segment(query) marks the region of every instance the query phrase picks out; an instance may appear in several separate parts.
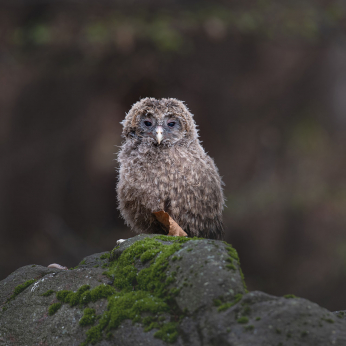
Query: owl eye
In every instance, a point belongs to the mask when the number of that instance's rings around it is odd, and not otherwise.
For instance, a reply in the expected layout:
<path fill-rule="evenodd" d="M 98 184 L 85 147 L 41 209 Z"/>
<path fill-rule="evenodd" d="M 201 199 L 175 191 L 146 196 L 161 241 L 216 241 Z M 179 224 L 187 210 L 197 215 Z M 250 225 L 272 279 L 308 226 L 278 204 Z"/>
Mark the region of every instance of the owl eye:
<path fill-rule="evenodd" d="M 144 121 L 144 124 L 149 127 L 153 124 L 149 121 Z"/>
<path fill-rule="evenodd" d="M 167 125 L 170 127 L 174 127 L 175 126 L 175 122 L 169 122 Z"/>

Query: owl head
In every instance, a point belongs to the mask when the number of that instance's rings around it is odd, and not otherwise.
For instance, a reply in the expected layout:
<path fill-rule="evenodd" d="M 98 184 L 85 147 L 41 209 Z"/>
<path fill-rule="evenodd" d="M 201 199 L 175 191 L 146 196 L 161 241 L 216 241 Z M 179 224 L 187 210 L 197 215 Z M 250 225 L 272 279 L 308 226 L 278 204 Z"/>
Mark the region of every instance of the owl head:
<path fill-rule="evenodd" d="M 159 146 L 171 146 L 180 143 L 186 143 L 194 140 L 198 138 L 198 134 L 196 129 L 196 125 L 193 119 L 193 116 L 183 102 L 173 98 L 164 98 L 160 99 L 150 98 L 144 98 L 134 104 L 126 116 L 122 123 L 123 127 L 123 137 L 130 140 L 143 142 L 150 145 Z"/>

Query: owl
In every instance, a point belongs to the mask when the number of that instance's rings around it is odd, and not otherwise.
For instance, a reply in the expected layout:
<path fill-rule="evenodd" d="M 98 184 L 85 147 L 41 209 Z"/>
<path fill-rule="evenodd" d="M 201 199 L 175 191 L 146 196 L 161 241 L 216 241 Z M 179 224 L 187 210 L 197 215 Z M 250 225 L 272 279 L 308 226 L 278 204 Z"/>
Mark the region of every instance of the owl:
<path fill-rule="evenodd" d="M 223 183 L 214 162 L 206 153 L 201 145 L 193 116 L 183 102 L 173 98 L 156 99 L 152 98 L 144 98 L 134 104 L 122 122 L 123 128 L 122 136 L 124 140 L 118 153 L 119 171 L 117 187 L 117 195 L 120 213 L 129 227 L 137 233 L 153 233 L 164 234 L 162 226 L 152 213 L 163 210 L 169 214 L 189 236 L 195 236 L 213 239 L 222 239 L 223 235 L 222 212 L 224 206 Z"/>

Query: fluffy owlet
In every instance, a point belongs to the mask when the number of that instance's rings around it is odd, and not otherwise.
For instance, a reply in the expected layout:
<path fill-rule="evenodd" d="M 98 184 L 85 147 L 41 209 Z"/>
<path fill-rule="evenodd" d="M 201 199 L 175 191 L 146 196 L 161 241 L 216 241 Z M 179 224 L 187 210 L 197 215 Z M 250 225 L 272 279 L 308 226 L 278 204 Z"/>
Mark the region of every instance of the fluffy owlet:
<path fill-rule="evenodd" d="M 206 153 L 200 143 L 193 116 L 183 102 L 173 98 L 162 99 L 144 98 L 132 106 L 122 123 L 123 127 L 122 135 L 124 140 L 118 155 L 118 161 L 120 165 L 117 190 L 120 212 L 127 225 L 138 233 L 164 233 L 160 224 L 152 213 L 162 210 L 166 211 L 188 235 L 216 239 L 221 239 L 223 235 L 222 213 L 224 202 L 222 187 L 222 181 L 214 162 Z"/>

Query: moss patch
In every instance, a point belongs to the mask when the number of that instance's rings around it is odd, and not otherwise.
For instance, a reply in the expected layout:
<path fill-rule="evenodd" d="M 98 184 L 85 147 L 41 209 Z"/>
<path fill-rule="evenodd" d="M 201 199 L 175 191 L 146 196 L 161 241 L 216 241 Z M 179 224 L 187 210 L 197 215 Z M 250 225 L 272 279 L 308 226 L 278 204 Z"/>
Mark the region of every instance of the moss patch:
<path fill-rule="evenodd" d="M 109 259 L 110 257 L 110 252 L 109 252 L 107 253 L 106 253 L 100 256 L 101 261 L 103 259 Z"/>
<path fill-rule="evenodd" d="M 251 331 L 255 328 L 254 327 L 253 325 L 247 325 L 249 326 L 245 326 L 244 329 L 246 331 Z"/>
<path fill-rule="evenodd" d="M 334 323 L 335 321 L 333 319 L 329 318 L 323 318 L 321 319 L 329 323 Z"/>
<path fill-rule="evenodd" d="M 84 311 L 83 317 L 80 319 L 79 324 L 82 326 L 90 325 L 94 324 L 96 317 L 95 310 L 90 308 L 85 308 Z"/>
<path fill-rule="evenodd" d="M 53 294 L 54 292 L 54 290 L 49 290 L 47 291 L 40 296 L 42 296 L 47 297 Z"/>
<path fill-rule="evenodd" d="M 244 316 L 241 317 L 237 319 L 237 323 L 244 324 L 248 323 L 249 321 L 248 317 Z"/>
<path fill-rule="evenodd" d="M 60 303 L 54 303 L 51 305 L 50 306 L 48 310 L 48 313 L 50 316 L 54 314 L 61 308 L 62 304 Z"/>
<path fill-rule="evenodd" d="M 344 318 L 345 314 L 345 312 L 344 311 L 340 311 L 337 313 L 337 317 L 342 318 Z"/>
<path fill-rule="evenodd" d="M 228 245 L 226 248 L 227 252 L 228 250 L 228 254 L 230 257 L 226 261 L 230 263 L 226 265 L 226 268 L 232 270 L 236 270 L 236 266 L 234 264 L 234 260 L 238 265 L 242 281 L 244 287 L 246 292 L 248 292 L 247 288 L 246 287 L 245 279 L 243 273 L 241 269 L 239 257 L 237 252 L 231 245 L 226 243 Z"/>
<path fill-rule="evenodd" d="M 108 270 L 103 273 L 114 280 L 112 286 L 103 284 L 92 289 L 87 285 L 81 286 L 76 292 L 64 290 L 57 292 L 56 296 L 61 307 L 62 302 L 71 306 L 79 305 L 84 308 L 84 313 L 79 323 L 83 326 L 88 326 L 92 325 L 86 333 L 87 339 L 82 345 L 95 344 L 108 336 L 112 337 L 111 331 L 117 328 L 124 320 L 129 319 L 134 323 L 141 323 L 146 331 L 157 329 L 154 336 L 170 343 L 175 342 L 178 337 L 178 327 L 181 320 L 185 316 L 185 312 L 180 310 L 173 298 L 180 293 L 180 289 L 174 287 L 169 290 L 169 285 L 174 282 L 176 273 L 167 276 L 166 272 L 170 261 L 181 260 L 182 256 L 175 256 L 176 251 L 181 250 L 183 243 L 200 238 L 193 238 L 173 237 L 161 235 L 140 240 L 136 242 L 122 252 L 120 256 L 114 254 L 115 249 L 110 253 L 104 254 L 102 259 L 110 258 Z M 94 302 L 105 297 L 108 301 L 107 309 L 101 316 L 96 316 L 95 310 L 87 307 L 87 303 Z M 219 311 L 235 304 L 242 298 L 241 294 L 236 296 L 233 302 L 225 302 L 220 300 Z M 227 249 L 232 259 L 239 261 L 236 251 L 228 245 Z M 140 271 L 135 267 L 138 263 L 142 269 Z"/>
<path fill-rule="evenodd" d="M 241 294 L 236 294 L 233 301 L 222 303 L 222 301 L 220 299 L 214 300 L 214 303 L 217 307 L 218 305 L 218 310 L 219 312 L 224 311 L 238 303 L 242 298 L 244 296 Z"/>
<path fill-rule="evenodd" d="M 293 294 L 288 294 L 283 296 L 285 297 L 283 298 L 289 299 L 298 298 Z"/>
<path fill-rule="evenodd" d="M 154 334 L 155 337 L 162 339 L 162 340 L 167 342 L 172 343 L 176 341 L 178 337 L 177 326 L 179 324 L 172 322 L 165 324 L 161 329 Z"/>
<path fill-rule="evenodd" d="M 113 284 L 118 291 L 108 298 L 108 306 L 107 310 L 100 319 L 98 324 L 87 331 L 87 338 L 85 345 L 90 342 L 95 343 L 103 338 L 103 332 L 107 333 L 111 330 L 116 328 L 126 319 L 143 323 L 147 332 L 153 328 L 158 329 L 154 336 L 168 342 L 174 342 L 178 336 L 177 328 L 178 324 L 177 319 L 181 319 L 184 314 L 179 309 L 172 298 L 180 292 L 175 288 L 168 290 L 168 285 L 175 280 L 174 275 L 167 277 L 165 272 L 169 264 L 169 259 L 176 251 L 181 250 L 182 244 L 192 239 L 180 238 L 176 238 L 165 236 L 157 236 L 153 238 L 147 238 L 137 242 L 125 250 L 117 260 L 111 263 L 107 275 L 115 278 Z M 135 261 L 139 261 L 144 264 L 151 261 L 151 265 L 147 268 L 138 271 L 135 266 Z M 170 316 L 168 321 L 161 315 L 165 313 Z M 172 242 L 172 244 L 165 244 L 157 240 Z M 150 316 L 142 317 L 143 312 L 151 314 Z"/>
<path fill-rule="evenodd" d="M 15 297 L 23 291 L 29 286 L 36 281 L 35 279 L 31 279 L 15 287 L 13 294 L 8 298 L 6 302 L 8 302 L 14 299 L 15 299 Z"/>
<path fill-rule="evenodd" d="M 107 298 L 111 295 L 117 293 L 114 287 L 104 284 L 102 284 L 91 290 L 89 285 L 84 285 L 79 288 L 76 292 L 64 290 L 57 292 L 56 296 L 58 300 L 71 306 L 80 305 L 85 305 L 91 302 L 95 302 L 100 299 Z"/>

